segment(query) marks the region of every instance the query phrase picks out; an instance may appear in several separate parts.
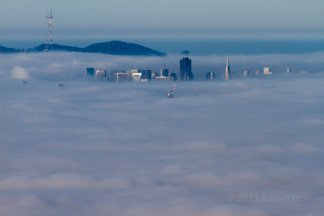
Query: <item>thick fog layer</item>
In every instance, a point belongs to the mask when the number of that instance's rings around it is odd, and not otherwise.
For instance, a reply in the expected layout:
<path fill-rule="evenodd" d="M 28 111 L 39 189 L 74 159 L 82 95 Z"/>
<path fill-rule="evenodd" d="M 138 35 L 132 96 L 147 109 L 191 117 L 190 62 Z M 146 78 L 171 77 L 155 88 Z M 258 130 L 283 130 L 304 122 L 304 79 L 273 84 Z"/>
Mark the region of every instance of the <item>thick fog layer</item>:
<path fill-rule="evenodd" d="M 164 58 L 146 57 L 120 57 L 103 55 L 64 53 L 33 54 L 1 55 L 0 108 L 1 117 L 0 130 L 0 215 L 113 215 L 120 216 L 167 215 L 188 216 L 205 215 L 254 216 L 267 215 L 323 215 L 324 187 L 323 157 L 324 123 L 324 76 L 322 72 L 303 74 L 274 73 L 268 76 L 238 77 L 228 81 L 219 80 L 212 82 L 199 81 L 187 82 L 178 82 L 173 100 L 165 98 L 172 86 L 170 82 L 125 83 L 96 82 L 82 79 L 85 67 L 122 70 L 133 68 L 159 70 L 164 64 L 177 73 L 180 56 L 169 56 Z M 323 60 L 323 53 L 301 56 L 237 56 L 230 58 L 232 69 L 235 64 L 252 68 L 255 64 L 279 68 L 286 63 L 304 66 L 304 71 Z M 198 65 L 204 65 L 211 71 L 213 66 L 219 66 L 224 71 L 224 56 L 192 57 L 195 70 L 199 70 Z M 61 82 L 65 87 L 58 87 Z"/>
<path fill-rule="evenodd" d="M 29 75 L 33 78 L 37 78 L 49 80 L 75 80 L 83 77 L 85 68 L 90 67 L 96 69 L 102 69 L 108 71 L 112 70 L 123 71 L 130 69 L 147 69 L 158 72 L 162 69 L 164 65 L 168 68 L 171 73 L 176 73 L 179 77 L 179 61 L 184 56 L 175 54 L 170 54 L 165 57 L 148 57 L 140 56 L 136 57 L 128 56 L 115 56 L 103 54 L 72 53 L 66 52 L 49 52 L 47 53 L 23 53 L 17 54 L 1 55 L 0 62 L 0 77 L 12 77 L 26 79 Z M 258 69 L 261 74 L 264 67 L 270 67 L 274 73 L 285 73 L 288 66 L 295 73 L 299 71 L 318 72 L 324 71 L 323 61 L 324 57 L 324 52 L 319 52 L 310 54 L 296 55 L 234 55 L 229 57 L 231 68 L 236 77 L 241 77 L 244 71 L 249 70 L 253 75 Z M 220 55 L 200 55 L 188 57 L 192 60 L 192 70 L 196 80 L 205 80 L 205 74 L 208 72 L 215 72 L 218 78 L 222 78 L 225 72 L 226 56 Z"/>

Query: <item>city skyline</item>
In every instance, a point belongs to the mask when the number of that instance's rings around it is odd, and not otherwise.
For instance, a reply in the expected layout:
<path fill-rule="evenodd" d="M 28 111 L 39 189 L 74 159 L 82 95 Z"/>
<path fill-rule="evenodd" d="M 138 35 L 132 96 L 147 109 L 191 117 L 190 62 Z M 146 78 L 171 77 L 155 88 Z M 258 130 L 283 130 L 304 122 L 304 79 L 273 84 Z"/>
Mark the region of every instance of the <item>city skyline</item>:
<path fill-rule="evenodd" d="M 151 70 L 146 69 L 142 70 L 136 69 L 129 69 L 125 71 L 117 70 L 113 70 L 106 73 L 106 70 L 100 69 L 96 69 L 96 76 L 98 80 L 112 82 L 112 81 L 117 82 L 121 82 L 118 80 L 122 79 L 123 82 L 128 81 L 143 82 L 147 82 L 152 80 L 167 81 L 177 81 L 177 77 L 176 73 L 171 73 L 164 65 L 160 72 L 155 72 Z M 179 75 L 180 81 L 194 81 L 194 76 L 191 69 L 192 67 L 191 65 L 192 61 L 187 57 L 183 57 L 180 61 L 180 70 Z M 227 56 L 225 71 L 224 79 L 229 80 L 233 77 L 230 69 L 229 56 Z M 85 77 L 94 77 L 94 68 L 86 68 L 85 73 Z M 216 74 L 215 72 L 206 72 L 206 80 L 215 80 Z M 266 75 L 273 74 L 270 67 L 263 67 L 263 74 Z M 244 70 L 241 76 L 246 77 L 252 75 L 249 70 Z M 294 73 L 307 73 L 307 71 L 297 71 Z M 291 68 L 287 68 L 287 73 L 291 73 Z M 254 75 L 260 75 L 258 69 Z M 124 78 L 118 78 L 121 74 Z M 218 80 L 223 79 L 222 75 Z M 240 73 L 235 76 L 240 77 Z"/>
<path fill-rule="evenodd" d="M 129 69 L 125 71 L 117 70 L 113 70 L 106 73 L 106 70 L 100 69 L 96 69 L 96 76 L 99 80 L 103 81 L 103 80 L 111 82 L 113 81 L 120 82 L 118 76 L 123 75 L 124 77 L 122 78 L 123 82 L 128 81 L 143 82 L 147 82 L 152 80 L 167 81 L 177 81 L 177 77 L 176 73 L 171 73 L 164 65 L 160 72 L 155 72 L 151 70 L 146 69 L 142 70 L 136 69 Z M 183 57 L 180 61 L 180 70 L 179 75 L 180 81 L 193 81 L 194 79 L 193 73 L 191 71 L 191 65 L 192 61 L 187 57 Z M 217 80 L 230 80 L 232 77 L 232 73 L 230 69 L 229 56 L 227 56 L 225 71 L 224 77 L 220 76 Z M 260 75 L 259 70 L 258 70 L 252 75 L 249 70 L 246 70 L 241 73 L 236 74 L 235 77 L 247 77 L 253 75 Z M 220 74 L 215 72 L 206 72 L 206 80 L 215 80 L 216 74 Z M 85 77 L 94 77 L 94 68 L 86 68 L 85 73 Z M 267 75 L 272 74 L 271 67 L 263 67 L 263 75 Z M 309 73 L 306 71 L 298 70 L 293 73 Z M 289 66 L 286 70 L 287 73 L 292 73 L 291 69 Z"/>

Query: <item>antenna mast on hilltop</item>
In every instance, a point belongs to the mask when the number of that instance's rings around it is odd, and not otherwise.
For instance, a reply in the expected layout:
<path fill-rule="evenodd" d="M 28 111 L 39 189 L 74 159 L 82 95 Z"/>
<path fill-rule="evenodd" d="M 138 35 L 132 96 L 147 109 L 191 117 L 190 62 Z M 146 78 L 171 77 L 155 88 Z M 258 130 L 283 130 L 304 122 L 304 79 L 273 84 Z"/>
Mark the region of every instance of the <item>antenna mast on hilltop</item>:
<path fill-rule="evenodd" d="M 48 15 L 46 16 L 48 24 L 47 40 L 46 47 L 46 51 L 48 48 L 48 44 L 52 45 L 52 24 L 51 26 L 52 22 L 52 9 L 50 9 L 50 13 L 49 17 Z"/>

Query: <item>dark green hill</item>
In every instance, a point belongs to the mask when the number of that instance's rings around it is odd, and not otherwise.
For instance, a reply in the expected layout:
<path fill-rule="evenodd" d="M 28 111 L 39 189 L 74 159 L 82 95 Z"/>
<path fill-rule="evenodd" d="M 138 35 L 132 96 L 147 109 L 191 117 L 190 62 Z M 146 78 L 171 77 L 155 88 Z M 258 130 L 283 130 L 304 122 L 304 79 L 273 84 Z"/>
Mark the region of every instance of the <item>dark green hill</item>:
<path fill-rule="evenodd" d="M 0 53 L 14 53 L 21 52 L 21 50 L 12 48 L 8 48 L 3 46 L 0 46 Z"/>
<path fill-rule="evenodd" d="M 56 44 L 51 44 L 53 45 L 47 45 L 48 47 L 47 51 L 61 51 L 78 52 L 82 52 L 83 49 L 82 48 L 67 46 L 60 45 Z M 42 44 L 32 49 L 32 51 L 46 51 L 46 44 Z"/>
<path fill-rule="evenodd" d="M 140 45 L 132 43 L 128 43 L 119 41 L 113 41 L 109 42 L 97 43 L 84 48 L 83 51 L 84 52 L 98 53 L 102 53 L 114 55 L 146 55 L 161 56 L 165 55 L 165 54 Z"/>
<path fill-rule="evenodd" d="M 110 42 L 106 42 L 93 44 L 87 47 L 83 48 L 67 46 L 55 44 L 50 45 L 42 44 L 34 48 L 26 50 L 26 52 L 33 52 L 54 51 L 64 51 L 73 52 L 96 53 L 101 53 L 115 55 L 132 55 L 155 56 L 164 56 L 165 54 L 137 44 L 118 41 L 112 41 Z M 24 52 L 24 50 L 21 50 L 0 46 L 0 53 L 11 53 Z"/>

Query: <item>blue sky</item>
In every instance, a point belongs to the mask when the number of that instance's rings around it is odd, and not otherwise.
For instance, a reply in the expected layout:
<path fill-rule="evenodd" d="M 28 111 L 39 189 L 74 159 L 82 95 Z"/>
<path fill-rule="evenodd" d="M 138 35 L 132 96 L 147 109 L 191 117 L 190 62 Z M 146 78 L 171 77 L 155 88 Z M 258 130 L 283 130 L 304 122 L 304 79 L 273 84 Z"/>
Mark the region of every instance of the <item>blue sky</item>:
<path fill-rule="evenodd" d="M 324 1 L 318 0 L 307 1 L 303 0 L 248 0 L 244 1 L 234 0 L 219 1 L 207 0 L 202 1 L 188 0 L 166 0 L 162 1 L 152 0 L 112 0 L 108 1 L 100 0 L 91 1 L 79 0 L 71 0 L 67 1 L 59 0 L 1 0 L 0 15 L 0 37 L 4 39 L 23 38 L 28 39 L 43 38 L 47 30 L 46 13 L 51 7 L 53 11 L 53 35 L 56 39 L 69 38 L 87 39 L 94 38 L 108 38 L 112 39 L 125 38 L 271 38 L 300 38 L 304 39 L 323 38 L 324 34 L 324 27 L 322 23 L 324 19 Z"/>

